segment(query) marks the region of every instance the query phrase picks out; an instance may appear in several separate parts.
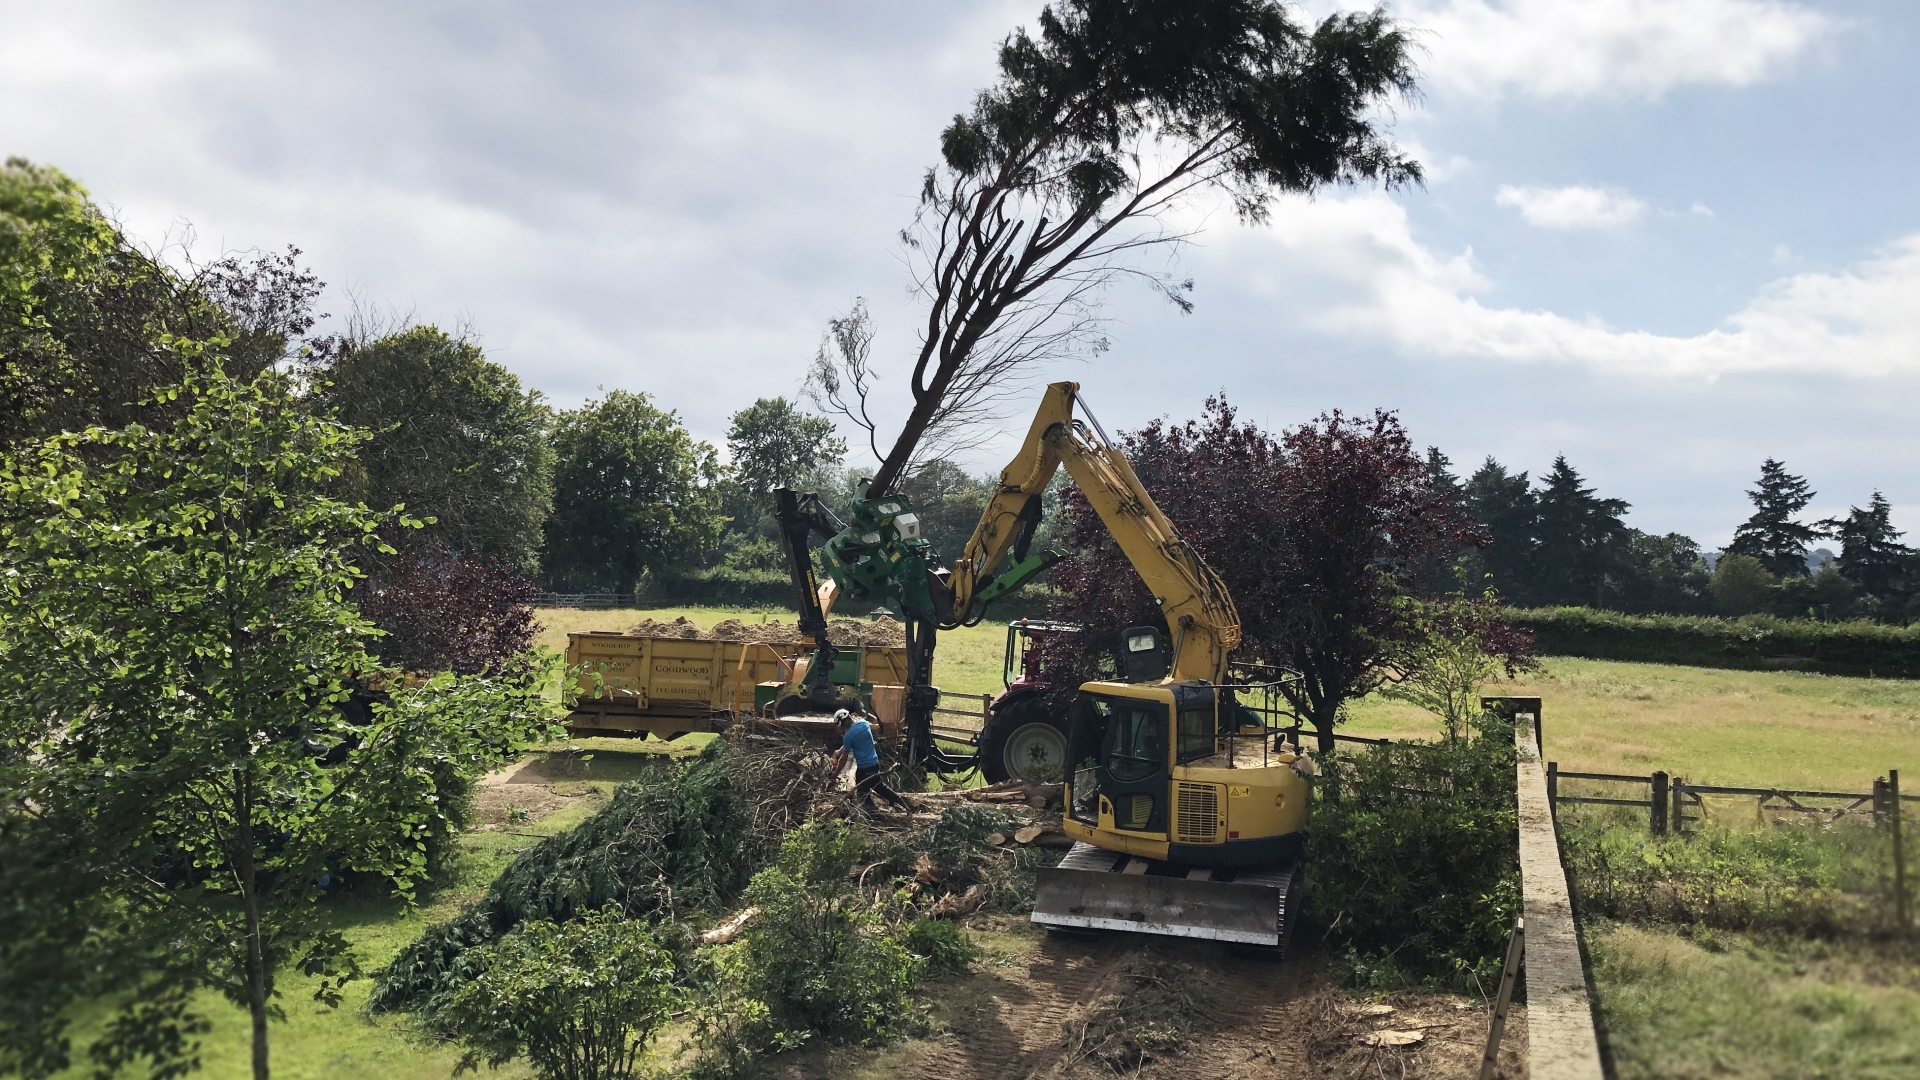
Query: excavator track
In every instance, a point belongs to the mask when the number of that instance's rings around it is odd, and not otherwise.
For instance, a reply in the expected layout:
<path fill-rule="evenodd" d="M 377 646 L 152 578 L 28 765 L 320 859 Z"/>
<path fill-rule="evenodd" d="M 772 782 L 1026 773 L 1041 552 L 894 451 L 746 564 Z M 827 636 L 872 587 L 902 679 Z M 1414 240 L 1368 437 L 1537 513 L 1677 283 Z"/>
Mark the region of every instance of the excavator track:
<path fill-rule="evenodd" d="M 1036 868 L 1036 899 L 1031 920 L 1052 930 L 1075 931 L 1111 930 L 1221 941 L 1254 948 L 1276 959 L 1283 957 L 1303 893 L 1303 863 L 1239 869 L 1183 867 L 1114 852 L 1078 841 L 1056 868 Z"/>

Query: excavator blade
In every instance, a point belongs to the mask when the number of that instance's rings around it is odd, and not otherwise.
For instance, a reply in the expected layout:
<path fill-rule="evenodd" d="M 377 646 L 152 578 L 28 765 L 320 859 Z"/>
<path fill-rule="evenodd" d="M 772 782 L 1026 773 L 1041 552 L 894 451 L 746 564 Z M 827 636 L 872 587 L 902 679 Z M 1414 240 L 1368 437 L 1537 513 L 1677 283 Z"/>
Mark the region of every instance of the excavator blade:
<path fill-rule="evenodd" d="M 1056 868 L 1036 868 L 1036 900 L 1031 922 L 1061 929 L 1116 930 L 1221 941 L 1282 949 L 1286 943 L 1302 874 L 1298 864 L 1211 872 L 1170 867 L 1078 842 Z"/>

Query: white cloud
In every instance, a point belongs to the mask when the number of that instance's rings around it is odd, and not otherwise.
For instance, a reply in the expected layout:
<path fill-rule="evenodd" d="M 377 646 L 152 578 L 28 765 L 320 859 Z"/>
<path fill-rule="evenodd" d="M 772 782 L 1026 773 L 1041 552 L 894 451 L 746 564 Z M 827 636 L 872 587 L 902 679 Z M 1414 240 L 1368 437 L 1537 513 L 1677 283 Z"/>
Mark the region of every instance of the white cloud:
<path fill-rule="evenodd" d="M 1517 208 L 1528 223 L 1538 227 L 1557 230 L 1608 229 L 1631 223 L 1645 212 L 1645 204 L 1625 193 L 1581 185 L 1554 188 L 1502 186 L 1496 192 L 1496 204 Z"/>
<path fill-rule="evenodd" d="M 1767 371 L 1868 377 L 1920 375 L 1920 236 L 1911 234 L 1844 272 L 1796 274 L 1777 280 L 1711 331 L 1686 337 L 1612 328 L 1598 320 L 1488 305 L 1481 300 L 1497 285 L 1477 268 L 1470 250 L 1453 258 L 1437 254 L 1414 239 L 1404 208 L 1382 195 L 1290 202 L 1276 207 L 1270 228 L 1236 238 L 1266 249 L 1243 254 L 1249 287 L 1302 316 L 1311 328 L 1340 338 L 1385 341 L 1405 354 L 1577 365 L 1610 374 L 1712 381 L 1730 373 Z"/>
<path fill-rule="evenodd" d="M 1746 86 L 1781 74 L 1812 46 L 1838 29 L 1838 21 L 1811 8 L 1784 0 L 1414 0 L 1395 9 L 1405 21 L 1430 33 L 1428 75 L 1438 89 L 1468 97 L 1490 99 L 1515 95 L 1552 98 L 1609 97 L 1656 98 L 1676 87 L 1691 84 Z"/>

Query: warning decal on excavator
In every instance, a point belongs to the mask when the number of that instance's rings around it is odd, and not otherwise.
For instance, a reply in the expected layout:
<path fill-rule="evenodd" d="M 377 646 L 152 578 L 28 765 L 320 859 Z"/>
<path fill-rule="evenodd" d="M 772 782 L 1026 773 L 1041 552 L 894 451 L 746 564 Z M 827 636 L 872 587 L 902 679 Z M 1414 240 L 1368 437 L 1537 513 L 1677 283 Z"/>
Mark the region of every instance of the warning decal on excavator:
<path fill-rule="evenodd" d="M 1243 785 L 1228 785 L 1228 794 L 1229 798 L 1239 798 L 1248 797 L 1250 792 L 1250 787 Z"/>

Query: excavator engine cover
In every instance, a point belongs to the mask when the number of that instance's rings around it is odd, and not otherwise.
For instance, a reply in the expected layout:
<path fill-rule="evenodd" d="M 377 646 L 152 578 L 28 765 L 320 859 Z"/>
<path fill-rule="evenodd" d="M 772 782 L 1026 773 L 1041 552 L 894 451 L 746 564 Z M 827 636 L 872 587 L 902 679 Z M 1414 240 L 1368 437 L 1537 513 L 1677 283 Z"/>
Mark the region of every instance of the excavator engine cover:
<path fill-rule="evenodd" d="M 1284 951 L 1301 893 L 1302 871 L 1298 862 L 1283 866 L 1216 870 L 1171 866 L 1077 842 L 1056 868 L 1036 868 L 1036 897 L 1031 922 L 1064 930 L 1115 930 L 1221 941 Z"/>

